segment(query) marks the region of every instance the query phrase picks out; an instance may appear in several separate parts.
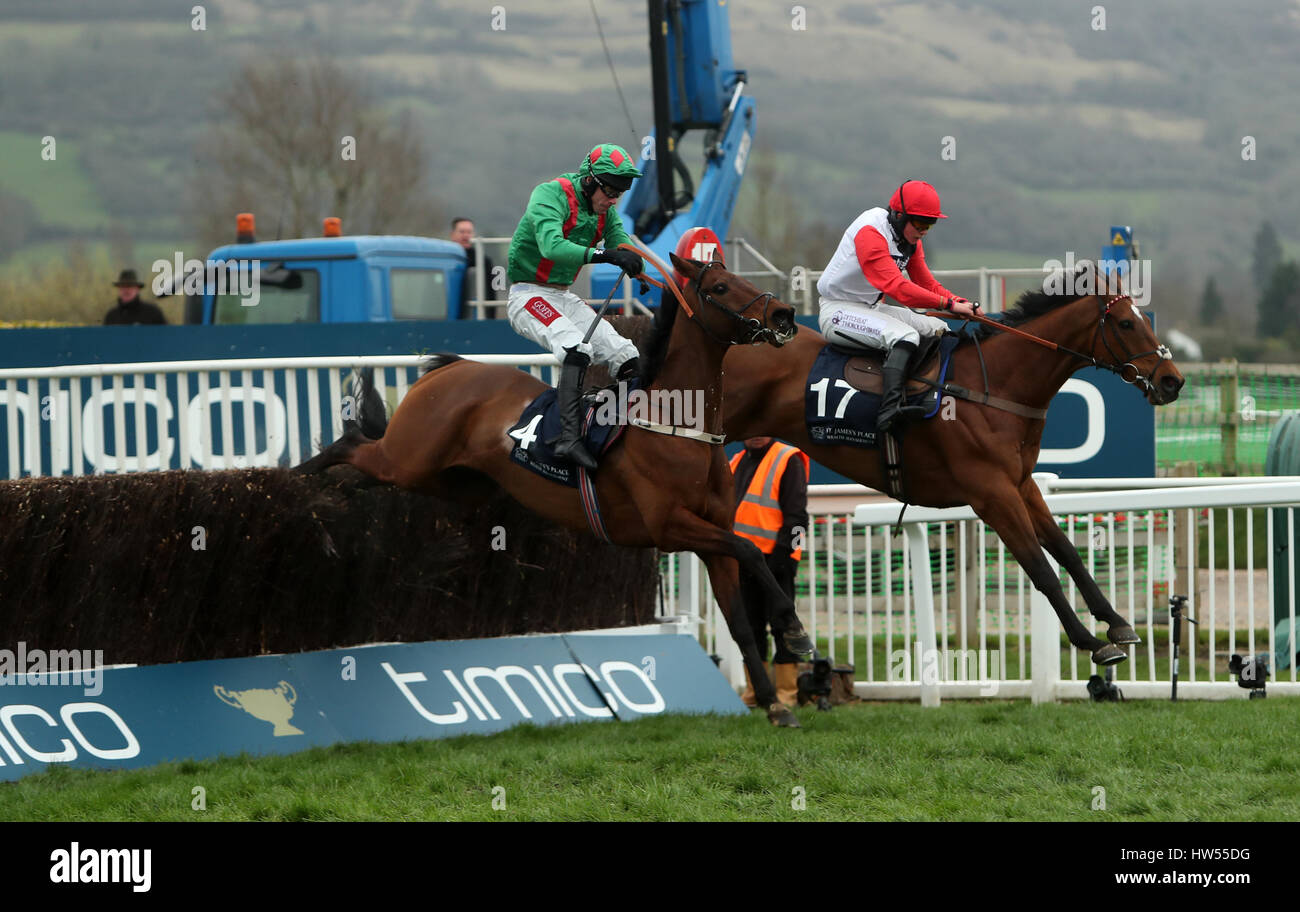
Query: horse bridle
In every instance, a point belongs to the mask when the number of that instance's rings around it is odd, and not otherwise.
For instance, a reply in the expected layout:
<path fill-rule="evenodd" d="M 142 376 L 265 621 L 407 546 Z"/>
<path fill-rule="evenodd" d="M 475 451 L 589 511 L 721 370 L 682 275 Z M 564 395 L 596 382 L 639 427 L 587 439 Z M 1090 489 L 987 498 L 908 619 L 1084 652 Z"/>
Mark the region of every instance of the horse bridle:
<path fill-rule="evenodd" d="M 1113 306 L 1120 301 L 1132 300 L 1129 294 L 1118 294 L 1104 301 L 1098 296 L 1100 317 L 1091 347 L 1092 352 L 1097 350 L 1098 339 L 1115 363 L 1108 363 L 1098 359 L 1095 355 L 1080 352 L 1022 330 L 1000 324 L 995 320 L 977 315 L 968 318 L 997 330 L 1014 334 L 1086 362 L 1092 367 L 1107 370 L 1117 375 L 1125 382 L 1136 386 L 1145 393 L 1154 388 L 1151 379 L 1159 365 L 1148 374 L 1143 374 L 1135 362 L 1139 359 L 1151 355 L 1158 355 L 1161 361 L 1172 360 L 1172 354 L 1163 343 L 1153 350 L 1136 354 L 1131 354 L 1116 330 L 1116 341 L 1123 350 L 1123 356 L 1116 353 L 1105 333 L 1105 328 Z M 952 316 L 947 312 L 941 312 L 940 316 Z M 983 360 L 981 354 L 981 367 L 983 371 Z"/>
<path fill-rule="evenodd" d="M 1118 302 L 1132 299 L 1129 294 L 1119 294 L 1103 302 L 1098 295 L 1101 314 L 1091 347 L 1092 352 L 1097 350 L 1098 338 L 1115 363 L 1106 363 L 1091 355 L 1076 351 L 1023 330 L 1001 324 L 996 320 L 977 314 L 967 315 L 964 321 L 984 324 L 995 330 L 1016 335 L 1027 340 L 1086 362 L 1093 367 L 1113 372 L 1125 382 L 1135 386 L 1146 395 L 1154 389 L 1151 378 L 1158 366 L 1148 374 L 1143 374 L 1135 363 L 1137 359 L 1151 355 L 1158 355 L 1161 361 L 1172 360 L 1172 354 L 1163 343 L 1154 350 L 1131 355 L 1116 331 L 1117 341 L 1124 352 L 1123 357 L 1116 354 L 1105 334 L 1105 327 L 1112 308 Z M 978 335 L 974 339 L 985 390 L 985 404 L 991 404 L 988 398 L 988 375 Z M 996 406 L 1027 416 L 1022 407 L 1007 408 L 1009 403 L 1004 402 Z M 951 312 L 930 312 L 941 317 L 951 317 Z"/>
<path fill-rule="evenodd" d="M 778 345 L 782 337 L 776 331 L 766 325 L 768 311 L 775 296 L 771 293 L 761 293 L 752 298 L 737 311 L 733 311 L 709 295 L 704 289 L 703 279 L 708 269 L 714 266 L 723 266 L 718 261 L 714 260 L 703 264 L 694 281 L 697 299 L 720 310 L 737 323 L 741 324 L 740 328 L 744 334 L 741 338 L 718 339 L 704 321 L 696 319 L 696 315 L 690 315 L 712 340 L 721 345 L 770 343 Z M 765 299 L 762 320 L 740 316 L 748 310 L 760 299 Z"/>
<path fill-rule="evenodd" d="M 1170 351 L 1163 343 L 1153 350 L 1136 354 L 1130 353 L 1117 328 L 1115 332 L 1117 345 L 1123 350 L 1123 357 L 1117 355 L 1106 336 L 1105 327 L 1112 308 L 1117 303 L 1125 300 L 1132 301 L 1131 296 L 1127 294 L 1119 294 L 1102 303 L 1099 296 L 1098 301 L 1101 308 L 1101 315 L 1091 349 L 1096 350 L 1098 337 L 1107 353 L 1117 363 L 1109 364 L 1100 362 L 1094 357 L 1071 353 L 1091 361 L 1093 366 L 1115 372 L 1124 382 L 1134 385 L 1145 394 L 1153 389 L 1152 377 L 1159 366 L 1159 362 L 1148 374 L 1143 374 L 1135 362 L 1139 359 L 1152 355 L 1158 355 L 1161 362 L 1173 359 Z M 1130 368 L 1133 376 L 1127 375 Z"/>

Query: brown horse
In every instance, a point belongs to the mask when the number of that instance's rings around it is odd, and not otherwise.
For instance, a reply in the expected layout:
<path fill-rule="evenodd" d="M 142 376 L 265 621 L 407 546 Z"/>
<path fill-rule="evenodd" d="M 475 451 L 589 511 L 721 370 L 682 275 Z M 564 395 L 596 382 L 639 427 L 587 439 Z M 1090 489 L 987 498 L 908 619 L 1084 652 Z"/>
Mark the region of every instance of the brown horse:
<path fill-rule="evenodd" d="M 1121 647 L 1141 642 L 1133 628 L 1114 610 L 1084 566 L 1072 543 L 1053 519 L 1031 474 L 1037 461 L 1045 421 L 958 398 L 950 420 L 933 419 L 907 426 L 898 433 L 907 502 L 931 507 L 969 506 L 1000 536 L 1040 592 L 1049 599 L 1074 647 L 1089 651 L 1097 665 L 1115 664 L 1128 656 Z M 1043 411 L 1070 375 L 1087 365 L 1110 369 L 1137 386 L 1154 406 L 1175 400 L 1184 381 L 1146 319 L 1127 296 L 1028 293 L 999 322 L 1055 343 L 1049 347 L 991 327 L 978 329 L 980 352 L 973 341 L 963 341 L 953 353 L 949 381 L 977 393 L 985 391 L 985 364 L 989 394 Z M 779 353 L 739 347 L 726 356 L 723 428 L 733 439 L 772 435 L 799 447 L 817 462 L 864 485 L 886 491 L 886 475 L 879 452 L 841 445 L 818 445 L 810 441 L 804 417 L 806 385 L 811 366 L 827 340 L 817 333 L 803 328 Z M 1108 643 L 1091 635 L 1077 617 L 1043 553 L 1043 548 L 1070 573 L 1093 615 L 1108 625 Z M 637 328 L 618 317 L 614 324 L 635 339 Z"/>
<path fill-rule="evenodd" d="M 786 645 L 797 654 L 811 654 L 813 645 L 797 618 L 793 602 L 781 591 L 756 546 L 731 532 L 735 508 L 732 477 L 721 445 L 722 359 L 730 345 L 763 342 L 779 347 L 795 335 L 794 310 L 716 264 L 672 258 L 674 266 L 689 282 L 681 302 L 688 318 L 677 319 L 678 297 L 665 294 L 644 366 L 644 388 L 702 395 L 704 431 L 718 437 L 712 442 L 655 432 L 634 424 L 626 428 L 622 443 L 605 454 L 595 478 L 595 490 L 609 539 L 616 544 L 637 547 L 653 546 L 664 552 L 693 551 L 704 560 L 716 598 L 742 651 L 759 702 L 775 725 L 799 727 L 793 713 L 778 701 L 758 655 L 755 639 L 740 601 L 739 567 L 763 580 L 768 596 L 768 615 L 784 619 Z M 527 405 L 548 388 L 539 380 L 511 366 L 480 364 L 449 353 L 430 358 L 427 370 L 401 401 L 386 428 L 376 415 L 360 416 L 341 438 L 299 468 L 308 473 L 344 462 L 383 482 L 429 494 L 461 497 L 498 486 L 531 511 L 576 530 L 590 528 L 580 491 L 545 481 L 511 460 L 512 440 L 507 434 Z M 362 412 L 371 397 L 362 396 Z"/>

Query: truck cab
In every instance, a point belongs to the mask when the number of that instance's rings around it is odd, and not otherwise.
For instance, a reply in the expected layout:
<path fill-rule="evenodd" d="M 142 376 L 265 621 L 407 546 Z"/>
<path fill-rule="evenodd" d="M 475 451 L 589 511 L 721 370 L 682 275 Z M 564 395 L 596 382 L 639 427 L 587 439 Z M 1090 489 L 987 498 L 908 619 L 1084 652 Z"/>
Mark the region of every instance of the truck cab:
<path fill-rule="evenodd" d="M 192 295 L 187 303 L 186 322 L 207 324 L 321 323 L 453 320 L 461 317 L 462 288 L 466 279 L 466 255 L 460 246 L 450 241 L 412 236 L 340 236 L 302 239 L 237 243 L 214 249 L 208 257 L 203 295 Z M 238 284 L 248 287 L 250 275 L 257 275 L 257 295 L 242 295 Z M 223 281 L 235 262 L 242 275 L 239 280 Z"/>

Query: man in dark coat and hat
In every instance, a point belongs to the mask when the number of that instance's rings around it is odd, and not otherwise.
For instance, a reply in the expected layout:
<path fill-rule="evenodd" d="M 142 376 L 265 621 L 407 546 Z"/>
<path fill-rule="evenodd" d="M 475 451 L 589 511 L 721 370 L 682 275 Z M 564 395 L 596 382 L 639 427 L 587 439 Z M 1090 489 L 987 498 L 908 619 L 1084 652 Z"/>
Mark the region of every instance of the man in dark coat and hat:
<path fill-rule="evenodd" d="M 136 272 L 131 269 L 124 269 L 113 286 L 118 288 L 118 304 L 106 313 L 103 325 L 154 324 L 166 324 L 166 319 L 158 306 L 140 299 L 139 293 L 144 284 L 138 280 Z"/>

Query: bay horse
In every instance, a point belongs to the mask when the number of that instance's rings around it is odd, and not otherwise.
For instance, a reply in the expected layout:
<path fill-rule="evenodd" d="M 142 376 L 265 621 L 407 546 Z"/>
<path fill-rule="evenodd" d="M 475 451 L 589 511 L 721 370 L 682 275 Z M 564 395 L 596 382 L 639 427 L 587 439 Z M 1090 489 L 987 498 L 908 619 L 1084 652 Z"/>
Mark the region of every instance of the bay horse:
<path fill-rule="evenodd" d="M 621 444 L 604 454 L 595 477 L 595 492 L 609 540 L 618 545 L 695 552 L 704 561 L 716 599 L 742 652 L 759 703 L 776 726 L 799 727 L 795 714 L 779 702 L 758 655 L 756 642 L 741 603 L 739 568 L 763 581 L 769 616 L 785 619 L 785 643 L 795 654 L 810 655 L 814 645 L 796 616 L 794 603 L 781 591 L 756 545 L 732 532 L 735 507 L 732 476 L 721 444 L 722 360 L 731 345 L 765 343 L 764 350 L 783 345 L 796 333 L 793 309 L 718 265 L 673 257 L 673 265 L 687 283 L 681 292 L 661 265 L 667 284 L 646 357 L 642 358 L 643 388 L 703 395 L 703 431 L 717 438 L 710 442 L 665 434 L 629 422 Z M 422 493 L 458 499 L 498 486 L 529 510 L 572 529 L 588 531 L 589 523 L 580 490 L 545 481 L 511 459 L 513 441 L 507 433 L 548 385 L 513 366 L 483 364 L 444 352 L 426 360 L 426 371 L 400 402 L 386 428 L 380 415 L 364 414 L 373 398 L 363 394 L 355 422 L 345 424 L 345 435 L 297 469 L 310 474 L 344 462 L 377 480 Z"/>
<path fill-rule="evenodd" d="M 972 401 L 954 398 L 953 420 L 932 419 L 907 425 L 897 434 L 907 503 L 933 507 L 969 506 L 1001 538 L 1037 589 L 1047 597 L 1074 647 L 1088 651 L 1097 665 L 1111 665 L 1128 658 L 1124 647 L 1142 642 L 1130 624 L 1115 611 L 1085 567 L 1071 541 L 1055 522 L 1032 475 L 1046 421 Z M 1110 370 L 1136 386 L 1154 406 L 1176 400 L 1184 380 L 1147 320 L 1126 294 L 1063 295 L 1033 292 L 1022 295 L 1014 308 L 998 316 L 1006 332 L 983 326 L 954 350 L 948 376 L 953 384 L 1044 412 L 1071 374 L 1088 365 Z M 803 326 L 795 338 L 778 352 L 738 347 L 725 358 L 723 428 L 733 439 L 772 435 L 800 448 L 817 462 L 872 489 L 887 490 L 886 472 L 879 452 L 842 445 L 821 445 L 811 442 L 805 422 L 805 394 L 810 368 L 828 340 Z M 1108 625 L 1107 642 L 1090 634 L 1076 615 L 1043 552 L 1044 548 L 1073 578 L 1094 617 Z M 615 326 L 635 339 L 634 318 L 614 318 Z M 1119 290 L 1114 278 L 1098 277 L 1099 287 Z M 1026 333 L 1039 337 L 1040 344 L 1024 338 Z"/>

